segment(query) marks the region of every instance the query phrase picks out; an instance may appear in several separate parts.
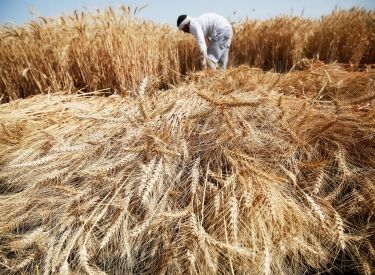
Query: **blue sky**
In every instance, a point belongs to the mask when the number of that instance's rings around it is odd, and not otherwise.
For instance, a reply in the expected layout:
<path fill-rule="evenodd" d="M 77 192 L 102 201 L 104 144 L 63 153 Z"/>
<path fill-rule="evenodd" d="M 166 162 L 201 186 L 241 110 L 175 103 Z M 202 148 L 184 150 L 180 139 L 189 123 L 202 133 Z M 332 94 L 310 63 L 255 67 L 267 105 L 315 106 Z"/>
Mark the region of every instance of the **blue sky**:
<path fill-rule="evenodd" d="M 101 9 L 109 5 L 116 10 L 119 6 L 123 5 L 130 6 L 133 11 L 136 7 L 141 8 L 143 5 L 150 4 L 135 16 L 154 21 L 156 24 L 165 23 L 175 26 L 177 17 L 182 14 L 187 14 L 193 17 L 198 16 L 206 12 L 212 12 L 220 14 L 234 21 L 238 21 L 245 18 L 263 20 L 280 15 L 289 15 L 291 14 L 301 16 L 303 11 L 303 17 L 308 18 L 320 18 L 320 16 L 330 14 L 336 7 L 347 10 L 354 6 L 364 7 L 368 10 L 375 10 L 375 0 L 369 0 L 276 0 L 260 0 L 256 1 L 242 0 L 135 0 L 131 1 L 123 0 L 49 0 L 0 0 L 0 25 L 4 25 L 7 21 L 11 21 L 18 25 L 21 25 L 31 19 L 35 19 L 35 16 L 30 13 L 30 6 L 34 5 L 35 9 L 40 16 L 55 17 L 61 15 L 61 12 L 68 14 L 74 12 L 74 10 L 83 11 L 83 5 L 90 11 L 94 11 L 94 7 Z"/>

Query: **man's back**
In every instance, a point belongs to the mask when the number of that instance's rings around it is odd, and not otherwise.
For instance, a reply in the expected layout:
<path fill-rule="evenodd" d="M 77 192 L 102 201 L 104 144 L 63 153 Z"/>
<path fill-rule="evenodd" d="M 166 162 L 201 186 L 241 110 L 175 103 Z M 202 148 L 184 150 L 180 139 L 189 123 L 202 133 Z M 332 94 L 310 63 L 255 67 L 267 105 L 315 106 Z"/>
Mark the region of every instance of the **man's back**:
<path fill-rule="evenodd" d="M 193 19 L 191 23 L 191 26 L 192 24 L 194 29 L 194 27 L 198 28 L 202 28 L 201 29 L 205 38 L 211 37 L 214 30 L 230 26 L 230 23 L 223 17 L 219 15 L 212 13 L 205 13 L 205 14 Z"/>

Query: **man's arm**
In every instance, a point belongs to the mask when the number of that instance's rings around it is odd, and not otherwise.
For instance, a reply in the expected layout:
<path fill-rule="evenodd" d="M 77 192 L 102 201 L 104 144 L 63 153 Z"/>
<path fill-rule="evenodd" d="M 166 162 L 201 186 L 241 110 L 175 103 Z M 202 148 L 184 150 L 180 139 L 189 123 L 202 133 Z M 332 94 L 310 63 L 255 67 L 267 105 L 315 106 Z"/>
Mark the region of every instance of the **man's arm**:
<path fill-rule="evenodd" d="M 207 48 L 203 32 L 201 29 L 196 27 L 191 24 L 190 27 L 190 33 L 194 35 L 200 51 L 200 55 L 202 66 L 205 67 L 207 63 L 206 64 L 207 54 Z"/>

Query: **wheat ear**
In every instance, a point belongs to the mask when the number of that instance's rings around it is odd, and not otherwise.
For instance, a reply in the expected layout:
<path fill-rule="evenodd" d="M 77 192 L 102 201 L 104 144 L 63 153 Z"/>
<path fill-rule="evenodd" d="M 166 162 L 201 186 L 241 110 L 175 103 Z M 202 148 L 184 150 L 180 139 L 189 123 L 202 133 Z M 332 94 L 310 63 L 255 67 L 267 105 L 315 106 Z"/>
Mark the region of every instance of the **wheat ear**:
<path fill-rule="evenodd" d="M 338 239 L 341 247 L 344 250 L 346 246 L 346 237 L 345 237 L 343 221 L 340 215 L 335 210 L 334 212 L 335 222 L 335 226 L 337 230 Z"/>
<path fill-rule="evenodd" d="M 199 166 L 200 160 L 198 157 L 194 162 L 191 175 L 191 185 L 190 189 L 192 201 L 196 193 L 197 186 L 199 183 Z"/>
<path fill-rule="evenodd" d="M 162 158 L 161 158 L 156 166 L 155 172 L 154 173 L 150 180 L 148 181 L 146 187 L 145 185 L 145 190 L 141 200 L 142 205 L 146 205 L 149 200 L 149 198 L 153 189 L 155 185 L 162 176 L 163 160 Z"/>
<path fill-rule="evenodd" d="M 271 255 L 269 249 L 270 245 L 269 244 L 269 240 L 268 242 L 267 237 L 263 236 L 264 242 L 264 274 L 266 275 L 270 275 L 271 273 Z"/>
<path fill-rule="evenodd" d="M 232 196 L 229 201 L 230 220 L 229 224 L 230 223 L 233 241 L 234 245 L 237 245 L 238 241 L 238 205 L 236 197 Z"/>
<path fill-rule="evenodd" d="M 154 157 L 149 163 L 141 179 L 141 181 L 138 190 L 138 196 L 141 197 L 142 197 L 143 192 L 149 178 L 154 168 L 156 161 L 156 160 Z"/>
<path fill-rule="evenodd" d="M 306 198 L 309 203 L 311 207 L 314 211 L 315 212 L 318 214 L 319 218 L 320 219 L 323 224 L 325 220 L 325 218 L 324 214 L 319 206 L 314 200 L 314 199 L 307 194 L 305 193 Z"/>

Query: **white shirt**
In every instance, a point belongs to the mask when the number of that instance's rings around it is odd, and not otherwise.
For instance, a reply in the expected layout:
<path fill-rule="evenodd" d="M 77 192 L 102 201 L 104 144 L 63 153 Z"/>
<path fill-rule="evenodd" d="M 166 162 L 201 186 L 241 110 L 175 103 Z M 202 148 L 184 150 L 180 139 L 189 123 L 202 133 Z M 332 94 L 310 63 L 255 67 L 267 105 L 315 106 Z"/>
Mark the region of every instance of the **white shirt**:
<path fill-rule="evenodd" d="M 207 52 L 207 48 L 205 38 L 210 38 L 215 30 L 220 28 L 231 27 L 230 23 L 223 17 L 219 15 L 212 13 L 206 13 L 198 17 L 190 20 L 190 27 L 189 32 L 195 36 L 198 45 L 201 53 L 202 65 L 206 65 Z"/>

